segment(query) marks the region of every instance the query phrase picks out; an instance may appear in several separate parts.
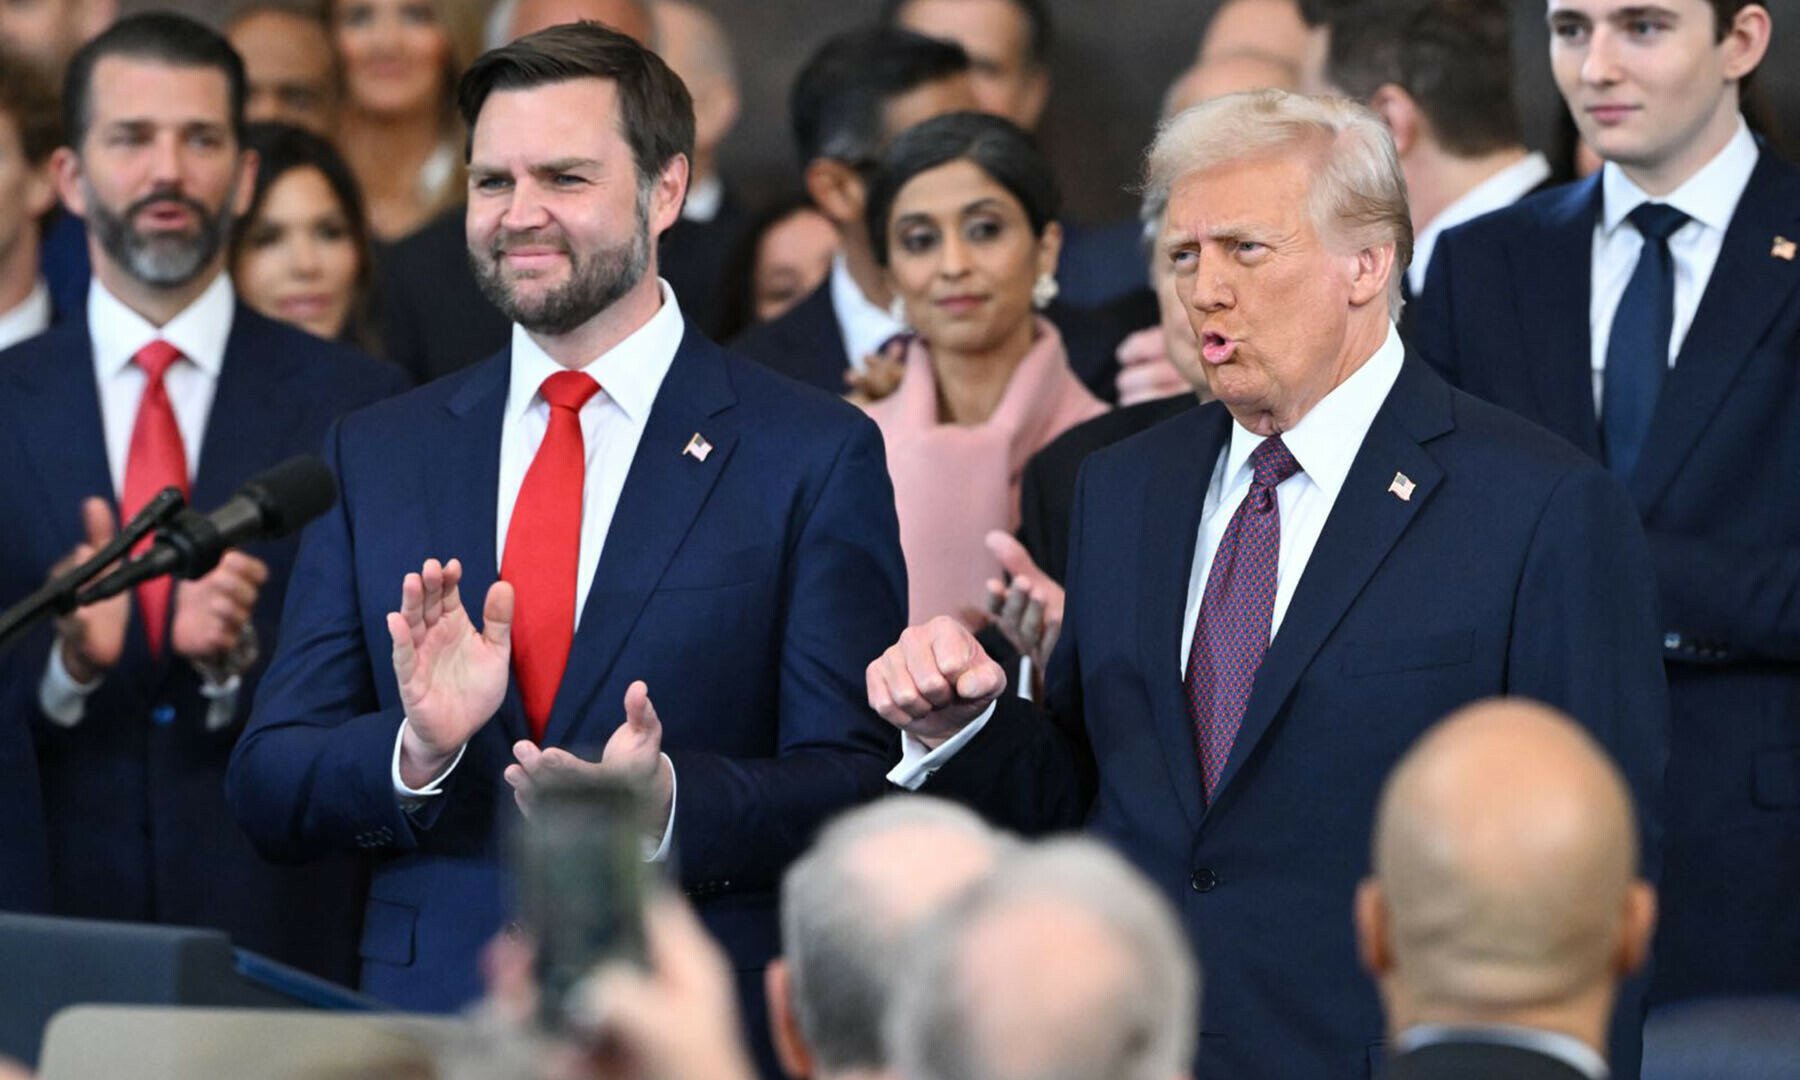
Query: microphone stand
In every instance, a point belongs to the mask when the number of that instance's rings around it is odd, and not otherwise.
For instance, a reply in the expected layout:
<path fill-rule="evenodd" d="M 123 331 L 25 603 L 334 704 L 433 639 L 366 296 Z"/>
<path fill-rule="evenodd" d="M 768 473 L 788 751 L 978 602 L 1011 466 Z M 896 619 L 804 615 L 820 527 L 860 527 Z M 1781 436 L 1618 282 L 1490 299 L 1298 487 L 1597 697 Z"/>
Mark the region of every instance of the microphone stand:
<path fill-rule="evenodd" d="M 0 650 L 7 648 L 20 636 L 46 618 L 71 612 L 96 598 L 80 597 L 82 587 L 127 553 L 139 540 L 175 516 L 185 505 L 185 497 L 177 486 L 169 486 L 162 490 L 101 549 L 79 565 L 54 578 L 0 614 Z"/>

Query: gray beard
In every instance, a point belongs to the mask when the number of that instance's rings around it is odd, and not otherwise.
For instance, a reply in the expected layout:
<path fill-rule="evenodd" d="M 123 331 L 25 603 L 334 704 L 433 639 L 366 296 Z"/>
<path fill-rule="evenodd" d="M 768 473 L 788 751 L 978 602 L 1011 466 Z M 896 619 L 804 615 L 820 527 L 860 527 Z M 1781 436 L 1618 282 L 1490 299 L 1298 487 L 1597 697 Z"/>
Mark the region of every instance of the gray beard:
<path fill-rule="evenodd" d="M 572 266 L 567 282 L 532 301 L 519 296 L 501 268 L 505 246 L 516 234 L 500 234 L 486 252 L 470 251 L 470 264 L 482 294 L 509 318 L 531 332 L 553 337 L 568 334 L 620 300 L 642 281 L 648 269 L 650 254 L 648 223 L 650 188 L 640 188 L 636 199 L 635 230 L 630 242 L 580 256 L 565 247 Z"/>
<path fill-rule="evenodd" d="M 140 199 L 128 206 L 122 214 L 116 214 L 99 199 L 84 177 L 82 181 L 87 206 L 86 225 L 98 237 L 102 250 L 136 280 L 154 287 L 177 287 L 193 281 L 213 260 L 229 238 L 229 212 L 209 213 L 203 205 L 189 197 L 159 194 Z M 177 202 L 194 212 L 199 223 L 197 231 L 189 236 L 150 236 L 132 227 L 131 222 L 147 204 L 170 201 Z"/>

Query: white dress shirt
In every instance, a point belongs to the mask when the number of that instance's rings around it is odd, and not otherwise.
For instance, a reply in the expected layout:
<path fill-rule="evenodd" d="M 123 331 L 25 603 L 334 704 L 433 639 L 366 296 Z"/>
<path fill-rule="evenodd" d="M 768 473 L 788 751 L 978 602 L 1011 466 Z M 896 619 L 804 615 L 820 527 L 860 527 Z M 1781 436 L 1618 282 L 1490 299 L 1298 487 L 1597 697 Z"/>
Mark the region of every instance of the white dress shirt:
<path fill-rule="evenodd" d="M 1644 202 L 1660 202 L 1685 212 L 1690 218 L 1667 240 L 1675 271 L 1673 327 L 1669 344 L 1668 364 L 1673 367 L 1717 262 L 1727 228 L 1756 165 L 1760 150 L 1741 117 L 1737 131 L 1724 149 L 1676 190 L 1657 200 L 1633 183 L 1615 163 L 1607 162 L 1602 173 L 1603 207 L 1594 231 L 1590 307 L 1592 383 L 1597 413 L 1602 403 L 1606 356 L 1613 322 L 1642 250 L 1644 238 L 1626 220 L 1629 213 Z"/>
<path fill-rule="evenodd" d="M 1272 614 L 1271 641 L 1277 634 L 1295 590 L 1369 428 L 1400 374 L 1406 351 L 1392 325 L 1382 345 L 1359 369 L 1322 399 L 1281 439 L 1302 469 L 1276 488 L 1280 533 L 1276 595 Z M 1180 652 L 1172 657 L 1174 679 L 1185 680 L 1187 661 L 1208 574 L 1226 527 L 1249 491 L 1253 473 L 1248 464 L 1249 454 L 1266 440 L 1234 422 L 1228 444 L 1215 465 L 1204 502 L 1191 567 Z M 902 732 L 902 761 L 887 775 L 890 782 L 915 790 L 964 745 L 994 715 L 993 706 L 934 751 L 909 734 Z"/>
<path fill-rule="evenodd" d="M 1408 1053 L 1428 1046 L 1446 1043 L 1475 1043 L 1514 1047 L 1535 1052 L 1564 1063 L 1591 1080 L 1608 1080 L 1610 1072 L 1605 1060 L 1596 1050 L 1571 1035 L 1541 1029 L 1499 1024 L 1457 1025 L 1422 1024 L 1407 1028 L 1395 1039 L 1395 1054 Z"/>
<path fill-rule="evenodd" d="M 1448 205 L 1418 232 L 1415 238 L 1413 256 L 1407 274 L 1412 295 L 1419 296 L 1424 289 L 1430 261 L 1438 238 L 1444 231 L 1487 213 L 1511 206 L 1551 176 L 1552 168 L 1544 154 L 1533 152 L 1488 177 Z"/>
<path fill-rule="evenodd" d="M 52 307 L 47 285 L 40 276 L 31 290 L 22 302 L 6 312 L 0 314 L 0 351 L 40 333 L 49 328 L 52 314 Z"/>
<path fill-rule="evenodd" d="M 612 349 L 580 368 L 602 387 L 578 412 L 583 437 L 585 464 L 574 623 L 578 628 L 620 497 L 657 394 L 673 362 L 686 326 L 671 286 L 660 281 L 661 306 L 651 319 Z M 520 325 L 512 329 L 510 377 L 502 424 L 495 540 L 496 566 L 503 565 L 507 532 L 522 484 L 545 435 L 551 408 L 541 394 L 541 385 L 549 376 L 567 370 L 547 355 Z M 397 792 L 406 800 L 434 796 L 461 759 L 461 752 L 432 783 L 417 789 L 405 785 L 399 774 L 400 745 L 405 723 L 395 745 L 392 779 Z"/>
<path fill-rule="evenodd" d="M 845 257 L 841 252 L 834 256 L 829 277 L 830 296 L 850 366 L 858 372 L 865 370 L 867 356 L 876 352 L 893 337 L 908 329 L 904 323 L 866 297 L 849 272 Z"/>
<path fill-rule="evenodd" d="M 190 486 L 194 478 L 235 312 L 235 294 L 228 276 L 221 272 L 196 300 L 159 329 L 120 300 L 97 279 L 91 281 L 87 302 L 87 315 L 109 471 L 116 498 L 122 498 L 132 432 L 148 377 L 132 360 L 143 347 L 160 338 L 175 346 L 182 355 L 163 376 L 182 441 Z M 86 698 L 103 680 L 84 685 L 75 682 L 62 663 L 60 647 L 54 647 L 40 690 L 40 707 L 53 722 L 72 727 L 82 719 Z M 211 699 L 206 720 L 209 731 L 230 725 L 239 681 L 235 676 L 220 684 L 204 678 L 203 692 Z"/>

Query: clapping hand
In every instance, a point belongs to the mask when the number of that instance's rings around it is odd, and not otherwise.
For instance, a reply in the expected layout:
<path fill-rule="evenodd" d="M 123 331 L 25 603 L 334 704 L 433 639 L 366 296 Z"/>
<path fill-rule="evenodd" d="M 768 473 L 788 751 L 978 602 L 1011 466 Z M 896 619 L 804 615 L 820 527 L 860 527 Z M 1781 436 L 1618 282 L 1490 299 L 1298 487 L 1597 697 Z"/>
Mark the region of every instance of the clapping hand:
<path fill-rule="evenodd" d="M 405 575 L 400 610 L 387 615 L 387 625 L 393 644 L 393 664 L 408 724 L 402 742 L 401 779 L 411 787 L 420 787 L 434 779 L 466 743 L 498 711 L 508 685 L 514 596 L 511 584 L 499 580 L 488 590 L 483 611 L 483 630 L 477 631 L 461 601 L 459 589 L 462 567 L 456 558 L 443 565 L 431 558 L 418 573 Z"/>
<path fill-rule="evenodd" d="M 513 745 L 516 763 L 507 767 L 502 775 L 514 791 L 515 800 L 523 813 L 530 814 L 532 794 L 540 784 L 614 776 L 622 778 L 649 794 L 655 821 L 667 823 L 673 800 L 673 776 L 661 757 L 662 725 L 649 696 L 646 684 L 642 680 L 631 683 L 624 698 L 624 720 L 610 737 L 598 762 L 589 762 L 559 747 L 541 748 L 531 740 L 520 740 Z"/>
<path fill-rule="evenodd" d="M 92 683 L 116 665 L 122 654 L 131 611 L 131 595 L 128 591 L 96 603 L 84 606 L 58 618 L 56 625 L 64 668 L 77 683 Z M 83 501 L 81 508 L 85 540 L 51 568 L 50 577 L 55 578 L 84 562 L 113 540 L 117 530 L 111 507 L 103 498 L 89 497 Z"/>
<path fill-rule="evenodd" d="M 1022 544 L 1010 534 L 993 530 L 985 538 L 986 546 L 1002 565 L 1010 580 L 989 579 L 987 611 L 1000 631 L 1020 654 L 1031 659 L 1038 673 L 1043 671 L 1059 637 L 1066 594 L 1061 586 L 1037 566 Z"/>

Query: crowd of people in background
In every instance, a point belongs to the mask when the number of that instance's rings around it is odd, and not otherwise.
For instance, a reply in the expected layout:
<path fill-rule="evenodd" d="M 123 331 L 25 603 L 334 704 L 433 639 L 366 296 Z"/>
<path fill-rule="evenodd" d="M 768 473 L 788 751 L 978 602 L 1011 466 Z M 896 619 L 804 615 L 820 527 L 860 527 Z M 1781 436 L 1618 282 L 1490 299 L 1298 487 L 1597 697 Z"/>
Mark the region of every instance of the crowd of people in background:
<path fill-rule="evenodd" d="M 668 1078 L 893 1076 L 908 1080 L 1297 1075 L 1636 1077 L 1645 1014 L 1690 999 L 1800 993 L 1800 505 L 1800 173 L 1783 158 L 1755 78 L 1776 22 L 1751 0 L 1543 0 L 1561 114 L 1557 146 L 1527 144 L 1506 0 L 1222 0 L 1165 98 L 1132 221 L 1077 223 L 1035 135 L 1053 91 L 1054 17 L 1046 0 L 884 0 L 861 27 L 818 41 L 791 81 L 792 184 L 752 206 L 719 163 L 744 106 L 731 34 L 691 0 L 249 0 L 206 22 L 94 0 L 0 4 L 0 607 L 101 549 L 167 485 L 206 508 L 285 456 L 323 454 L 341 501 L 299 539 L 251 545 L 190 582 L 157 581 L 59 617 L 0 656 L 0 910 L 223 928 L 238 944 L 405 1008 L 452 1012 L 478 1001 L 511 1033 L 533 1013 L 530 961 L 507 936 L 501 826 L 560 778 L 626 776 L 659 811 L 644 846 L 688 895 L 651 906 L 648 966 L 596 972 L 590 1012 L 607 1045 L 554 1049 L 567 1075 Z M 504 1074 L 475 1050 L 443 1075 Z"/>

